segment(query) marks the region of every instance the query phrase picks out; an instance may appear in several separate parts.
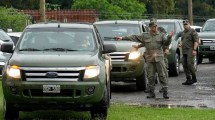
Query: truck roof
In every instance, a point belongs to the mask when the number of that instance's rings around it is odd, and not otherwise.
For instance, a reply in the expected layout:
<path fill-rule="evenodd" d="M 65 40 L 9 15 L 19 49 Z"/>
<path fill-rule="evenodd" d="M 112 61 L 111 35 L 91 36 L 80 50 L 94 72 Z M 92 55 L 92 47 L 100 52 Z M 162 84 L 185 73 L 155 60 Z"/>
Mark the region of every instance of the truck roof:
<path fill-rule="evenodd" d="M 105 21 L 98 21 L 93 24 L 135 24 L 144 23 L 144 21 L 132 20 L 109 20 Z"/>
<path fill-rule="evenodd" d="M 181 19 L 158 19 L 155 21 L 160 22 L 169 22 L 180 21 L 184 21 Z M 147 20 L 144 22 L 149 22 L 151 20 Z"/>
<path fill-rule="evenodd" d="M 58 28 L 56 27 L 63 28 L 77 28 L 92 29 L 93 27 L 93 25 L 88 23 L 36 23 L 38 24 L 33 24 L 26 27 L 27 28 Z"/>

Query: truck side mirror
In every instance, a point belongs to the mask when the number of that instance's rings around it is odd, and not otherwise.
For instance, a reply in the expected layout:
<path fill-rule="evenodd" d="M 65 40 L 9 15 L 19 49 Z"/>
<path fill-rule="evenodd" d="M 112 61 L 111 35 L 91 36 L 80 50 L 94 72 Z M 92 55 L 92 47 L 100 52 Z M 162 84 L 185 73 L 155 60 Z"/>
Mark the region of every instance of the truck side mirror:
<path fill-rule="evenodd" d="M 196 30 L 195 28 L 196 32 L 200 32 L 201 30 L 201 28 L 196 28 Z"/>
<path fill-rule="evenodd" d="M 2 43 L 0 47 L 0 50 L 3 52 L 12 53 L 13 51 L 13 43 L 7 42 L 3 43 Z"/>
<path fill-rule="evenodd" d="M 182 36 L 182 32 L 178 32 L 180 33 L 177 33 L 177 37 L 181 37 Z"/>
<path fill-rule="evenodd" d="M 103 53 L 107 53 L 116 52 L 116 46 L 112 44 L 104 44 L 104 49 Z"/>

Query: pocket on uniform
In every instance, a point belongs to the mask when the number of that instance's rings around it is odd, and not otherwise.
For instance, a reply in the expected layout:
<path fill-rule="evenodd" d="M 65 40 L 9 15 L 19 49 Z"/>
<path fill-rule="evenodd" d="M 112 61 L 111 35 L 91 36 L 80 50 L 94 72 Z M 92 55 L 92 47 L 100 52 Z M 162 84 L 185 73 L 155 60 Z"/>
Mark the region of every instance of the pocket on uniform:
<path fill-rule="evenodd" d="M 159 39 L 155 41 L 160 44 L 163 42 L 161 41 L 163 40 Z"/>
<path fill-rule="evenodd" d="M 150 47 L 151 41 L 150 39 L 146 39 L 145 42 L 145 47 L 148 48 Z"/>

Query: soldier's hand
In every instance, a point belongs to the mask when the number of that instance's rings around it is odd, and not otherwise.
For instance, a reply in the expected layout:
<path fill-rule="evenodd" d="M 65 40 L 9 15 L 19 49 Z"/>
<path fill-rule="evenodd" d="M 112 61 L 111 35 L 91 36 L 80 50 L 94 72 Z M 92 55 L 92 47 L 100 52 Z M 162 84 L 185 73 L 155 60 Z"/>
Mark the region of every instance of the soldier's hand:
<path fill-rule="evenodd" d="M 192 53 L 194 57 L 195 56 L 197 55 L 197 51 L 195 50 L 194 49 Z"/>
<path fill-rule="evenodd" d="M 122 40 L 122 37 L 118 36 L 114 38 L 117 40 Z"/>
<path fill-rule="evenodd" d="M 138 49 L 139 48 L 138 45 L 132 45 L 132 47 Z"/>
<path fill-rule="evenodd" d="M 169 37 L 172 37 L 174 35 L 174 31 L 172 31 L 169 33 Z"/>
<path fill-rule="evenodd" d="M 169 49 L 165 49 L 165 53 L 166 55 L 170 55 Z"/>

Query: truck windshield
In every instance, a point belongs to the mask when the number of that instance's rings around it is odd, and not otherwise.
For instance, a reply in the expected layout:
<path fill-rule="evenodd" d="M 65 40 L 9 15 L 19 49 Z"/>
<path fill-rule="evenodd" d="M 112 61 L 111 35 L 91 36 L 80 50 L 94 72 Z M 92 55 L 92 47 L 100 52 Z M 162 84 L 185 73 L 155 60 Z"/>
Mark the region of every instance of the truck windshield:
<path fill-rule="evenodd" d="M 207 21 L 203 27 L 202 30 L 205 31 L 215 31 L 215 21 Z"/>
<path fill-rule="evenodd" d="M 124 36 L 135 35 L 133 34 L 137 35 L 141 34 L 140 27 L 139 25 L 135 25 L 133 24 L 129 25 L 123 24 L 125 25 L 121 24 L 122 25 L 118 24 L 107 24 L 103 25 L 99 24 L 100 25 L 96 25 L 98 30 L 100 34 L 103 38 L 110 38 L 110 39 L 103 39 L 106 40 L 111 40 L 111 38 L 115 38 L 113 37 L 120 36 Z"/>
<path fill-rule="evenodd" d="M 45 50 L 46 52 L 47 50 L 54 51 L 75 51 L 84 50 L 89 51 L 94 50 L 96 46 L 95 42 L 95 38 L 92 30 L 84 29 L 59 29 L 61 28 L 56 29 L 50 28 L 52 29 L 46 29 L 42 28 L 44 29 L 30 29 L 25 31 L 22 38 L 21 39 L 19 44 L 18 47 L 19 50 L 24 51 L 34 50 L 41 51 Z"/>
<path fill-rule="evenodd" d="M 174 23 L 172 22 L 158 22 L 158 26 L 163 27 L 168 34 L 172 32 L 174 33 L 176 31 L 175 28 Z"/>

